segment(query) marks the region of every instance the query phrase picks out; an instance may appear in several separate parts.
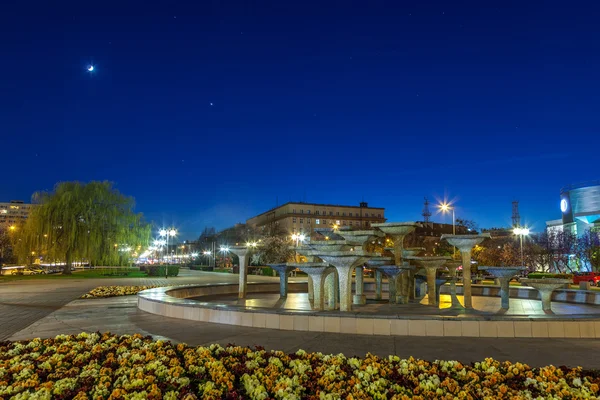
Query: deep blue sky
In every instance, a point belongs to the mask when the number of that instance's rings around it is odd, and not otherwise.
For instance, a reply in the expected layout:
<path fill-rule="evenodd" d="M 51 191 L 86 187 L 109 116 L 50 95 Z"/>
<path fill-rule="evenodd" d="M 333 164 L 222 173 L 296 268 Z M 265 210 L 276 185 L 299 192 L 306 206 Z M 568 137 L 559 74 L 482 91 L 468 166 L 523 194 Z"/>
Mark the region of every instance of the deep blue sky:
<path fill-rule="evenodd" d="M 136 197 L 138 209 L 157 222 L 172 223 L 190 238 L 207 226 L 226 227 L 288 200 L 356 205 L 363 199 L 373 206 L 385 207 L 389 220 L 420 220 L 423 196 L 456 199 L 457 216 L 476 220 L 480 227 L 510 225 L 512 199 L 519 199 L 523 221 L 543 230 L 545 220 L 559 218 L 559 188 L 570 183 L 599 178 L 597 149 L 600 142 L 600 4 L 561 1 L 475 2 L 451 5 L 447 2 L 309 1 L 212 1 L 151 5 L 125 1 L 61 3 L 5 1 L 0 8 L 0 124 L 3 171 L 0 200 L 28 199 L 35 190 L 50 189 L 57 180 L 112 180 L 122 192 Z M 96 69 L 90 74 L 85 69 L 92 63 Z"/>

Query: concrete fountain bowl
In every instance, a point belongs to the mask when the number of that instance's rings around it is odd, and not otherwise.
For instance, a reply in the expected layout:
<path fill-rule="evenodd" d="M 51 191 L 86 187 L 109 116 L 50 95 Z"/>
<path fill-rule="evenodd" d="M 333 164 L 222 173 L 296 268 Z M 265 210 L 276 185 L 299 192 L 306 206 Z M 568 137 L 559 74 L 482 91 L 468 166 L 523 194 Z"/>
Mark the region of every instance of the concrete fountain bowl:
<path fill-rule="evenodd" d="M 389 265 L 393 263 L 393 261 L 392 257 L 372 257 L 367 260 L 367 266 L 374 268 L 378 267 L 379 266 Z"/>
<path fill-rule="evenodd" d="M 347 243 L 353 245 L 362 245 L 371 238 L 376 237 L 384 237 L 385 235 L 383 232 L 375 230 L 360 230 L 354 231 L 348 230 L 346 231 L 338 231 L 337 233 L 346 240 Z"/>
<path fill-rule="evenodd" d="M 371 224 L 371 227 L 381 230 L 383 233 L 388 234 L 394 236 L 402 235 L 406 235 L 414 231 L 419 225 L 417 222 L 412 221 L 408 222 L 401 222 L 379 223 Z"/>
<path fill-rule="evenodd" d="M 327 240 L 325 241 L 311 241 L 306 244 L 307 247 L 315 251 L 320 252 L 325 252 L 338 251 L 349 250 L 351 246 L 344 240 Z"/>
<path fill-rule="evenodd" d="M 403 251 L 403 258 L 409 257 L 416 256 L 427 249 L 420 247 L 414 247 L 412 248 L 404 248 Z"/>

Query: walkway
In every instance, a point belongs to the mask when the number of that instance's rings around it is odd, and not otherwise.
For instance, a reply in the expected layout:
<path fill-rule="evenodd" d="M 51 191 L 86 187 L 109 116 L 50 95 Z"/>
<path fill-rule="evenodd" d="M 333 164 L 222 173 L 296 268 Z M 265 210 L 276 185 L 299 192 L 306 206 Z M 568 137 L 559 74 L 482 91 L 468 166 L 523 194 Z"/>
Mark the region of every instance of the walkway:
<path fill-rule="evenodd" d="M 148 284 L 148 280 L 140 278 L 90 280 L 86 279 L 19 281 L 0 284 L 0 339 L 21 340 L 36 337 L 50 337 L 60 334 L 74 334 L 84 331 L 109 331 L 119 334 L 139 333 L 165 339 L 197 345 L 213 343 L 247 345 L 260 345 L 270 349 L 275 349 L 291 352 L 301 348 L 307 351 L 363 356 L 368 352 L 382 356 L 396 354 L 402 357 L 412 356 L 425 359 L 457 359 L 463 362 L 472 362 L 491 357 L 501 360 L 520 361 L 535 366 L 551 364 L 600 368 L 600 360 L 596 356 L 600 351 L 600 341 L 592 339 L 522 339 L 366 336 L 323 333 L 283 331 L 205 323 L 174 319 L 148 314 L 138 310 L 135 296 L 103 299 L 75 300 L 91 288 L 101 285 Z M 194 273 L 193 276 L 169 279 L 167 283 L 222 282 L 236 282 L 237 275 L 202 273 Z M 269 277 L 250 276 L 249 281 L 277 281 Z M 162 284 L 167 281 L 158 279 L 155 283 Z"/>

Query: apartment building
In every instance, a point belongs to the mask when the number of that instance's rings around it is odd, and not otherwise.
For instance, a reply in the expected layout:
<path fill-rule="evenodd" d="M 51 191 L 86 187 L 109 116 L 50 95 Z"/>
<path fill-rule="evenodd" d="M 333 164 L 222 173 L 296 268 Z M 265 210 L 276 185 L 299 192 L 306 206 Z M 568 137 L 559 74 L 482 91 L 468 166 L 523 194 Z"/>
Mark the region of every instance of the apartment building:
<path fill-rule="evenodd" d="M 289 202 L 258 215 L 247 220 L 247 225 L 260 228 L 274 227 L 278 230 L 292 234 L 297 233 L 312 235 L 316 228 L 327 228 L 336 225 L 340 227 L 345 226 L 355 229 L 369 229 L 371 224 L 385 222 L 385 208 L 369 207 L 367 202 L 362 202 L 357 206 L 324 204 L 297 202 Z"/>
<path fill-rule="evenodd" d="M 19 200 L 11 200 L 13 201 L 0 203 L 0 229 L 10 229 L 10 227 L 15 227 L 25 223 L 31 209 L 32 205 Z"/>

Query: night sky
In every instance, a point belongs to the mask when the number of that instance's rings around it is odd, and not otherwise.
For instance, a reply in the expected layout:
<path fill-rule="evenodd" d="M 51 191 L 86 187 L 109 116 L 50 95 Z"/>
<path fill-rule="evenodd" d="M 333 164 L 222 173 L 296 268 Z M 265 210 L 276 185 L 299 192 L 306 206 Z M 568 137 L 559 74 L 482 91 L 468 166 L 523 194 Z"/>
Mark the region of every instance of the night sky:
<path fill-rule="evenodd" d="M 600 5 L 589 2 L 528 1 L 508 2 L 387 1 L 211 1 L 156 4 L 127 2 L 45 2 L 3 1 L 0 10 L 0 126 L 3 169 L 0 200 L 28 199 L 35 190 L 50 189 L 58 180 L 111 180 L 123 192 L 136 198 L 137 208 L 153 221 L 179 227 L 183 238 L 193 238 L 207 225 L 222 229 L 283 202 L 294 201 L 357 205 L 363 199 L 372 206 L 385 207 L 388 220 L 420 220 L 424 197 L 455 200 L 457 217 L 473 219 L 482 227 L 510 225 L 512 199 L 519 200 L 523 221 L 539 231 L 546 220 L 560 218 L 559 191 L 563 185 L 600 178 L 598 167 L 600 136 Z"/>

